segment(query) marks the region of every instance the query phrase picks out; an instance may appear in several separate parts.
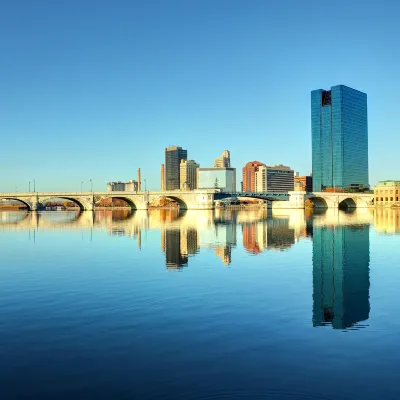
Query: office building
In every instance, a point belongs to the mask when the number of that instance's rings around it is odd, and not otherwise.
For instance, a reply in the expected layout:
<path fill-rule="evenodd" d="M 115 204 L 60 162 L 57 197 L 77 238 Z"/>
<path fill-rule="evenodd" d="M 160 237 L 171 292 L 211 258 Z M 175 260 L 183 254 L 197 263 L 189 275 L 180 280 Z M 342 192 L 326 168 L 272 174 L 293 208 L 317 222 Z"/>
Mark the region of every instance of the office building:
<path fill-rule="evenodd" d="M 131 180 L 127 182 L 120 182 L 122 181 L 115 182 L 111 182 L 107 183 L 107 192 L 116 192 L 114 191 L 120 192 L 124 191 L 129 192 L 137 192 L 139 188 L 138 183 L 138 182 L 134 180 Z"/>
<path fill-rule="evenodd" d="M 367 95 L 356 90 L 343 85 L 334 86 L 329 90 L 315 90 L 311 92 L 312 144 L 312 165 L 313 191 L 318 192 L 326 190 L 361 190 L 369 187 L 368 178 L 368 133 L 367 110 Z"/>
<path fill-rule="evenodd" d="M 198 168 L 198 181 L 197 179 L 199 189 L 219 189 L 223 192 L 236 192 L 236 168 Z"/>
<path fill-rule="evenodd" d="M 294 176 L 294 182 L 295 190 L 305 191 L 308 192 L 312 192 L 312 176 L 299 176 L 298 174 Z"/>
<path fill-rule="evenodd" d="M 214 168 L 229 168 L 231 167 L 230 158 L 230 153 L 227 149 L 222 152 L 222 156 L 215 159 L 214 164 Z"/>
<path fill-rule="evenodd" d="M 378 182 L 374 189 L 374 204 L 380 206 L 391 206 L 396 204 L 400 204 L 400 181 L 391 181 L 387 180 L 389 181 L 384 181 Z"/>
<path fill-rule="evenodd" d="M 193 160 L 181 160 L 180 167 L 180 190 L 192 190 L 197 189 L 197 178 L 199 165 Z"/>
<path fill-rule="evenodd" d="M 248 162 L 242 170 L 242 191 L 245 192 L 256 192 L 256 173 L 261 166 L 265 166 L 266 165 L 262 163 L 257 161 L 251 161 L 253 162 Z"/>
<path fill-rule="evenodd" d="M 187 151 L 177 146 L 171 146 L 165 149 L 165 190 L 180 190 L 180 166 L 181 160 L 187 160 Z"/>
<path fill-rule="evenodd" d="M 289 167 L 281 165 L 269 166 L 262 165 L 257 168 L 255 174 L 255 178 L 256 184 L 255 191 L 261 193 L 286 193 L 294 190 L 294 171 Z"/>
<path fill-rule="evenodd" d="M 368 319 L 370 310 L 369 295 L 370 282 L 369 277 L 369 225 L 345 226 L 313 226 L 313 326 L 331 325 L 335 329 L 346 329 Z"/>

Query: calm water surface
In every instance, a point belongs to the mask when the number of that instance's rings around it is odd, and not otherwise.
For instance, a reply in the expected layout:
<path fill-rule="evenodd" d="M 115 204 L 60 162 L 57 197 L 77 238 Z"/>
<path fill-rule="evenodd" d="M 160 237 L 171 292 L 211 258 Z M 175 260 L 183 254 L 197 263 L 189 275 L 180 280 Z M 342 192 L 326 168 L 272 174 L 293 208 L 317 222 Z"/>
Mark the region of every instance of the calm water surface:
<path fill-rule="evenodd" d="M 262 211 L 232 212 L 188 212 L 181 214 L 159 210 L 149 212 L 101 211 L 95 213 L 57 212 L 30 213 L 22 212 L 0 212 L 0 399 L 89 398 L 146 399 L 400 399 L 399 369 L 400 357 L 400 212 L 389 210 L 358 210 L 352 213 L 330 211 L 320 215 L 308 215 L 296 210 L 270 215 Z"/>

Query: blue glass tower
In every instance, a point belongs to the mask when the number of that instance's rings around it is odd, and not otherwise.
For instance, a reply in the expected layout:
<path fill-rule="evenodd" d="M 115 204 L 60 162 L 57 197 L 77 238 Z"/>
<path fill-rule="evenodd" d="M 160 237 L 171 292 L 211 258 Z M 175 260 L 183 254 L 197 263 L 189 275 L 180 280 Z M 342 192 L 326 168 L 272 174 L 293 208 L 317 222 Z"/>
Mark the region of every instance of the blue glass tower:
<path fill-rule="evenodd" d="M 339 84 L 326 91 L 321 89 L 312 91 L 311 96 L 312 142 L 312 161 L 313 191 L 318 192 L 330 189 L 356 190 L 369 187 L 368 176 L 368 132 L 367 109 L 367 95 L 354 89 Z"/>

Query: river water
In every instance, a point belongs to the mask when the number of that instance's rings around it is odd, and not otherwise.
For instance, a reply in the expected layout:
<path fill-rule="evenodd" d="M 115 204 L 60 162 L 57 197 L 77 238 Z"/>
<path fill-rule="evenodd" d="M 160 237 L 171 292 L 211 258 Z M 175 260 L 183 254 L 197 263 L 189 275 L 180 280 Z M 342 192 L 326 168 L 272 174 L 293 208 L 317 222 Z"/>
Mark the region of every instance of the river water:
<path fill-rule="evenodd" d="M 330 210 L 317 216 L 296 210 L 274 213 L 262 211 L 212 211 L 179 213 L 165 210 L 142 211 L 61 212 L 0 212 L 0 399 L 116 398 L 122 399 L 399 399 L 398 367 L 400 360 L 400 212 L 395 210 L 359 210 L 349 213 Z"/>

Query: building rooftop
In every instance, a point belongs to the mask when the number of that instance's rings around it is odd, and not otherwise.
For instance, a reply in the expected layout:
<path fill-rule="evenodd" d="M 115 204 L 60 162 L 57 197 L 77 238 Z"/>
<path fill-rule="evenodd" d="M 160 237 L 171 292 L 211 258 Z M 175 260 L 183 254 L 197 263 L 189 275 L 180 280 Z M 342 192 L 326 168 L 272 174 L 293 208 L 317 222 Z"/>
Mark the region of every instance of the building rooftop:
<path fill-rule="evenodd" d="M 391 186 L 400 185 L 400 180 L 384 180 L 386 181 L 381 181 L 376 184 L 375 186 Z"/>

